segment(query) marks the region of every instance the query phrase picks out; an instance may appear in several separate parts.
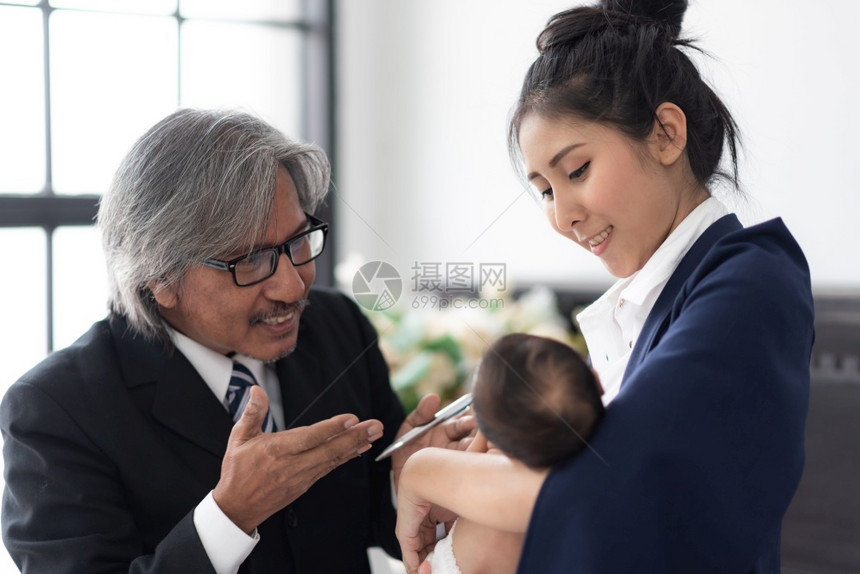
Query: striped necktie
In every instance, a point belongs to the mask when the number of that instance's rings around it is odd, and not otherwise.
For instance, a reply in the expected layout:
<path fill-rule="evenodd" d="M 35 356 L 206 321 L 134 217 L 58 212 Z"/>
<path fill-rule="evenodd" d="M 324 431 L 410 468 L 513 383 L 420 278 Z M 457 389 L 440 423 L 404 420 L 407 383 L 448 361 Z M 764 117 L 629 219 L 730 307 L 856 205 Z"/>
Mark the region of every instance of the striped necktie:
<path fill-rule="evenodd" d="M 249 369 L 238 361 L 233 361 L 233 369 L 226 397 L 224 402 L 234 423 L 238 421 L 248 402 L 250 395 L 250 388 L 258 383 Z M 267 411 L 262 427 L 263 432 L 273 432 L 275 429 L 274 421 L 269 411 Z"/>

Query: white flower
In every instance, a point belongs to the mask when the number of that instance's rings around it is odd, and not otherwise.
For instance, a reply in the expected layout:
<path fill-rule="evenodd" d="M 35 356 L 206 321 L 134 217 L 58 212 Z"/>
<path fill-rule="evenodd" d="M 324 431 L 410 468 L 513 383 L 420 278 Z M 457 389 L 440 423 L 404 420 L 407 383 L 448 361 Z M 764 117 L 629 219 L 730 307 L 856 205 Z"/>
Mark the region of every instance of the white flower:
<path fill-rule="evenodd" d="M 585 351 L 583 340 L 571 332 L 569 321 L 559 314 L 555 295 L 550 289 L 538 287 L 531 290 L 516 300 L 509 299 L 506 292 L 483 293 L 481 295 L 505 302 L 492 310 L 453 305 L 443 310 L 411 309 L 394 309 L 384 312 L 366 312 L 380 335 L 379 347 L 390 368 L 392 386 L 401 396 L 407 409 L 415 408 L 415 402 L 426 393 L 436 393 L 449 400 L 465 391 L 469 376 L 489 345 L 506 333 L 523 332 L 552 338 L 571 345 L 581 352 Z M 338 268 L 338 280 L 342 281 L 341 274 L 348 273 L 348 264 Z M 351 274 L 360 266 L 359 260 L 353 257 Z"/>

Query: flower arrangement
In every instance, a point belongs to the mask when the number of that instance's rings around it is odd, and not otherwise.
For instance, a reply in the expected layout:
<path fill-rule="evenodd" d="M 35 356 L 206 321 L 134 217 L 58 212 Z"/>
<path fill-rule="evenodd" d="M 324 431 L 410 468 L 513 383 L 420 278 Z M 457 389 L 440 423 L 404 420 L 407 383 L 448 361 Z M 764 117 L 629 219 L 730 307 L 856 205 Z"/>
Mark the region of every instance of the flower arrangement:
<path fill-rule="evenodd" d="M 453 301 L 440 310 L 391 308 L 383 311 L 366 311 L 367 316 L 379 334 L 379 346 L 390 368 L 392 386 L 408 412 L 414 408 L 422 396 L 432 392 L 440 395 L 445 404 L 466 392 L 470 375 L 484 351 L 494 341 L 506 333 L 521 332 L 555 338 L 572 346 L 582 353 L 586 352 L 584 341 L 579 333 L 575 332 L 570 321 L 559 313 L 555 294 L 548 288 L 537 286 L 515 299 L 505 291 L 485 292 L 478 298 Z M 492 301 L 492 305 L 475 304 L 482 301 Z"/>

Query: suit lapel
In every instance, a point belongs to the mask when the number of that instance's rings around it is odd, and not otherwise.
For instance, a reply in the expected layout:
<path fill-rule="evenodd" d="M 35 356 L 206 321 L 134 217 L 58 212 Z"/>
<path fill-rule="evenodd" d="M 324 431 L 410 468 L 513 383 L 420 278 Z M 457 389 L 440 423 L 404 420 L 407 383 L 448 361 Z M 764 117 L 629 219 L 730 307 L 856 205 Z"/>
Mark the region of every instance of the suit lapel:
<path fill-rule="evenodd" d="M 232 426 L 232 421 L 222 405 L 186 358 L 177 351 L 170 352 L 161 344 L 147 341 L 142 338 L 131 335 L 124 320 L 114 318 L 111 325 L 114 334 L 124 378 L 140 409 L 151 412 L 153 417 L 163 425 L 196 445 L 221 458 L 226 450 L 226 445 Z"/>
<path fill-rule="evenodd" d="M 314 423 L 327 417 L 319 417 L 319 411 L 324 405 L 325 401 L 320 400 L 327 389 L 322 386 L 322 378 L 320 374 L 320 366 L 315 356 L 299 347 L 291 355 L 277 362 L 276 369 L 281 391 L 285 422 L 287 429 Z"/>
<path fill-rule="evenodd" d="M 716 241 L 731 232 L 739 230 L 743 227 L 733 213 L 720 218 L 704 231 L 683 258 L 663 289 L 646 319 L 641 332 L 633 349 L 622 379 L 622 388 L 630 375 L 656 343 L 656 338 L 662 327 L 668 320 L 674 303 L 682 287 Z"/>
<path fill-rule="evenodd" d="M 219 457 L 223 457 L 232 427 L 232 422 L 227 412 L 195 370 L 181 354 L 176 353 L 168 360 L 168 365 L 156 383 L 156 393 L 153 405 L 153 416 L 168 428 Z"/>

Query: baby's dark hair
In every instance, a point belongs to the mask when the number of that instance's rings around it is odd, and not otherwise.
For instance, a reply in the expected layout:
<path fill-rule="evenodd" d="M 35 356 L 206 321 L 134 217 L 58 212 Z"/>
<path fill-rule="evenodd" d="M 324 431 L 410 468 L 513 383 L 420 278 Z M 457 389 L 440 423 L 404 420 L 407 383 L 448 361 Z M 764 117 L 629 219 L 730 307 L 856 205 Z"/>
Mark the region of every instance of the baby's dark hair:
<path fill-rule="evenodd" d="M 574 349 L 556 340 L 525 334 L 510 334 L 502 337 L 488 348 L 479 364 L 473 391 L 473 409 L 479 428 L 490 441 L 507 454 L 534 468 L 554 466 L 584 448 L 594 428 L 604 415 L 600 388 L 593 372 Z"/>
<path fill-rule="evenodd" d="M 536 40 L 540 54 L 528 70 L 509 127 L 509 149 L 515 165 L 520 166 L 519 130 L 522 120 L 532 112 L 547 118 L 573 117 L 611 125 L 638 143 L 644 141 L 653 129 L 657 106 L 668 101 L 683 109 L 687 121 L 687 155 L 693 175 L 699 184 L 706 187 L 717 178 L 727 179 L 737 190 L 739 133 L 735 121 L 721 100 L 701 77 L 695 65 L 680 48 L 697 49 L 691 40 L 679 39 L 683 16 L 688 4 L 687 0 L 603 0 L 598 6 L 574 8 L 554 15 Z M 724 143 L 729 145 L 731 171 L 720 170 Z"/>

